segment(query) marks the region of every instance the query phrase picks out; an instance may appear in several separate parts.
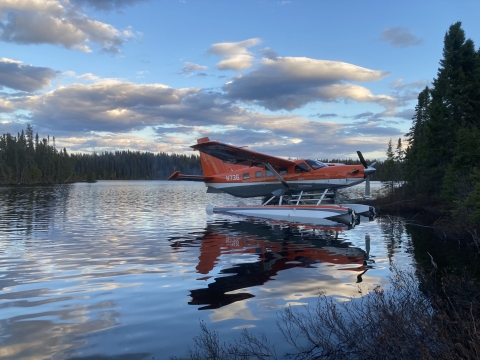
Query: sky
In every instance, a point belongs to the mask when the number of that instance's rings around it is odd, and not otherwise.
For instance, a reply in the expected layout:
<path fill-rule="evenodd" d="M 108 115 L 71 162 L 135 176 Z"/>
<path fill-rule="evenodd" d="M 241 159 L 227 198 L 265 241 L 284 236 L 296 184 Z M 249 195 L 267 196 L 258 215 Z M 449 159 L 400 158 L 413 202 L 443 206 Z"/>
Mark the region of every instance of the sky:
<path fill-rule="evenodd" d="M 203 137 L 278 156 L 298 158 L 340 159 L 355 158 L 358 149 L 368 158 L 383 158 L 390 138 L 394 144 L 407 133 L 411 125 L 418 93 L 431 83 L 436 76 L 442 54 L 444 36 L 452 24 L 460 20 L 467 37 L 480 45 L 480 1 L 459 1 L 289 0 L 17 0 L 0 0 L 0 134 L 16 134 L 30 124 L 40 137 L 55 137 L 56 147 L 66 148 L 69 153 L 86 153 L 122 150 L 192 154 L 190 146 Z"/>

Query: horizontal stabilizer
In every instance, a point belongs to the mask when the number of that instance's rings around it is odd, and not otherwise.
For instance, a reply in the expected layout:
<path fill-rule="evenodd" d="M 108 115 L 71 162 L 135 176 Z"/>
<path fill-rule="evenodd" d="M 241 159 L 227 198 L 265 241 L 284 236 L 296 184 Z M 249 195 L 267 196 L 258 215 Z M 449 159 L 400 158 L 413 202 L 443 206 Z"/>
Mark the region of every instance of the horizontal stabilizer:
<path fill-rule="evenodd" d="M 179 180 L 194 181 L 200 181 L 202 182 L 206 180 L 210 179 L 210 177 L 206 177 L 202 175 L 192 175 L 180 174 L 179 170 L 175 172 L 166 180 L 174 180 L 181 181 Z"/>

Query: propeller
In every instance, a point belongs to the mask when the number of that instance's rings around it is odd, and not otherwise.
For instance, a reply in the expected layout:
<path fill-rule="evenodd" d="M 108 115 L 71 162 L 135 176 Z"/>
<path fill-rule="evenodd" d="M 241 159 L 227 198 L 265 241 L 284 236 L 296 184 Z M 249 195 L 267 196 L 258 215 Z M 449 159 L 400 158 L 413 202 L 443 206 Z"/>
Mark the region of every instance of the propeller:
<path fill-rule="evenodd" d="M 366 199 L 370 199 L 370 182 L 369 175 L 375 172 L 377 170 L 373 167 L 376 163 L 376 161 L 374 162 L 369 166 L 367 164 L 361 152 L 357 150 L 357 153 L 361 163 L 364 167 L 364 173 L 366 181 L 365 188 L 365 197 Z"/>

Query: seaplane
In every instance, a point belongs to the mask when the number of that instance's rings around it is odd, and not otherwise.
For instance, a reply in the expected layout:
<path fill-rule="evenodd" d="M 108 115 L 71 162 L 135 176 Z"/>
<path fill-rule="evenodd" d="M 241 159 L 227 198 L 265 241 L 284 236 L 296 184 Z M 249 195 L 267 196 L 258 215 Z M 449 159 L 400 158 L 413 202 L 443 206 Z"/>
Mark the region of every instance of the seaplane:
<path fill-rule="evenodd" d="M 167 180 L 203 181 L 207 187 L 207 193 L 224 193 L 243 198 L 272 196 L 261 205 L 247 205 L 241 201 L 237 206 L 218 206 L 208 205 L 206 211 L 210 214 L 219 213 L 284 221 L 327 225 L 326 222 L 341 222 L 353 226 L 358 220 L 358 214 L 370 217 L 374 216 L 375 210 L 368 205 L 354 204 L 321 204 L 328 192 L 352 186 L 368 181 L 369 175 L 375 172 L 374 163 L 368 166 L 361 152 L 357 151 L 362 166 L 333 163 L 326 163 L 312 159 L 287 159 L 216 141 L 212 141 L 207 137 L 197 139 L 197 144 L 190 146 L 199 152 L 203 175 L 192 175 L 182 174 L 177 170 Z M 306 195 L 321 191 L 321 197 L 311 204 L 311 195 L 307 202 Z M 278 205 L 269 205 L 274 198 L 278 198 Z M 283 199 L 290 198 L 285 204 Z"/>

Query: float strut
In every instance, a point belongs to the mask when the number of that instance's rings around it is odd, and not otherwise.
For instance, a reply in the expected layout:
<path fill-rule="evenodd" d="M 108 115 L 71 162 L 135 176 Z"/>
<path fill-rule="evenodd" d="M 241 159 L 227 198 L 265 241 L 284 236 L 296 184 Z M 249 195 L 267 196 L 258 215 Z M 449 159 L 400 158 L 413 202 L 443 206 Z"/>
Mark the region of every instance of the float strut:
<path fill-rule="evenodd" d="M 317 201 L 317 205 L 320 205 L 325 196 L 329 189 L 325 189 L 325 190 L 322 195 L 318 202 Z"/>

